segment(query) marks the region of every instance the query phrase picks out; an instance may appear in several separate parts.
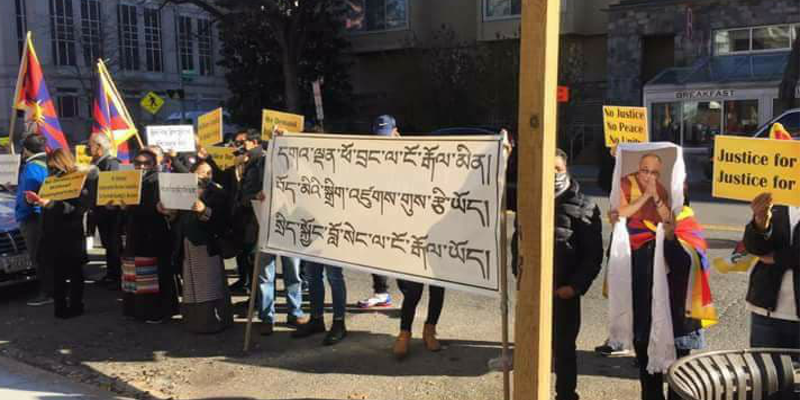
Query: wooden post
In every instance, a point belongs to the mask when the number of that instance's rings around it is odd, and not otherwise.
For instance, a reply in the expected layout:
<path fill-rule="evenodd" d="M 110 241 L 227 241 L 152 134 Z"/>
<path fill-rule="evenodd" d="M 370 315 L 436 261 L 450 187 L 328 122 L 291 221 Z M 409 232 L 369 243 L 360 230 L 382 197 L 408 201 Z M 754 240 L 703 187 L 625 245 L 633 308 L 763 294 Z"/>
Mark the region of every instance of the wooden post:
<path fill-rule="evenodd" d="M 519 250 L 522 262 L 515 323 L 514 400 L 550 400 L 552 297 L 553 227 L 554 203 L 554 158 L 556 138 L 556 102 L 558 67 L 560 0 L 522 0 L 519 93 L 519 122 L 518 207 L 520 222 Z"/>
<path fill-rule="evenodd" d="M 251 288 L 248 309 L 247 316 L 247 320 L 243 350 L 244 354 L 248 352 L 250 347 L 251 339 L 252 324 L 256 295 L 258 287 L 258 281 L 259 277 L 261 260 L 262 254 L 260 250 L 260 242 L 257 246 L 251 278 Z"/>

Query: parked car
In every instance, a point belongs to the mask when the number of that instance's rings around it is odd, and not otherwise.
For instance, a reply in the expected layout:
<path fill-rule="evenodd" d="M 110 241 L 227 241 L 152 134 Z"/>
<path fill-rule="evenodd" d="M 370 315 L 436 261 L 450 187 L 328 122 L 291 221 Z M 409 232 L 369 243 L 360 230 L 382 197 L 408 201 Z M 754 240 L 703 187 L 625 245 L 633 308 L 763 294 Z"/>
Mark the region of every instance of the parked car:
<path fill-rule="evenodd" d="M 0 190 L 0 287 L 4 287 L 31 281 L 36 280 L 36 272 L 29 258 L 26 245 L 14 215 L 15 201 L 15 193 L 4 188 Z"/>
<path fill-rule="evenodd" d="M 517 151 L 513 151 L 507 163 L 506 178 L 506 209 L 516 211 L 517 207 Z M 458 127 L 444 128 L 433 131 L 431 135 L 448 136 L 460 136 L 483 135 L 498 135 L 502 128 L 484 126 L 478 127 Z M 516 136 L 509 131 L 509 139 L 512 143 L 516 147 Z"/>
<path fill-rule="evenodd" d="M 749 132 L 744 135 L 736 135 L 739 136 L 749 136 L 755 138 L 769 138 L 769 133 L 772 127 L 776 123 L 780 123 L 791 135 L 795 139 L 800 138 L 800 108 L 794 108 L 786 111 L 764 124 L 753 132 Z M 704 172 L 707 179 L 711 180 L 713 176 L 714 148 L 714 141 L 712 140 L 709 145 L 708 152 L 708 160 L 704 165 Z"/>

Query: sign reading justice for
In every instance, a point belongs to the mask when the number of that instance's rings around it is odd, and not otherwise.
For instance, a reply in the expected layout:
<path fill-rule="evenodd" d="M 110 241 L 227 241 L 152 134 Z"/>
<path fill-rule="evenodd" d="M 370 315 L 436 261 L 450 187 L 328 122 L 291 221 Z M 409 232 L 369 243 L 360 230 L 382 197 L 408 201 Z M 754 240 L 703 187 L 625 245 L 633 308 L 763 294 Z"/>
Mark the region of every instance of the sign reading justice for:
<path fill-rule="evenodd" d="M 800 206 L 800 150 L 800 142 L 794 141 L 744 138 L 724 135 L 715 137 L 713 196 L 738 200 L 750 201 L 759 194 L 765 192 L 771 192 L 775 203 L 787 205 Z"/>

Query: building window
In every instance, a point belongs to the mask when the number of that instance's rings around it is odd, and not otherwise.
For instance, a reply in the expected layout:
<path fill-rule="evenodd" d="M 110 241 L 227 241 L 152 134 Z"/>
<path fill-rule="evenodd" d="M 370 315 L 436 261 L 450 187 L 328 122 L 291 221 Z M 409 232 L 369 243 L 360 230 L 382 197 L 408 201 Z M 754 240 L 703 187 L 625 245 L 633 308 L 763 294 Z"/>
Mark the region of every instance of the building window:
<path fill-rule="evenodd" d="M 161 17 L 158 9 L 144 8 L 144 36 L 145 44 L 146 66 L 147 71 L 154 72 L 163 72 L 163 59 L 161 29 Z"/>
<path fill-rule="evenodd" d="M 26 4 L 25 0 L 15 0 L 16 26 L 18 45 L 19 56 L 22 57 L 23 50 L 25 45 L 27 34 Z"/>
<path fill-rule="evenodd" d="M 81 0 L 81 38 L 84 58 L 87 66 L 93 65 L 97 59 L 102 58 L 101 45 L 101 23 L 100 0 Z"/>
<path fill-rule="evenodd" d="M 729 135 L 737 135 L 741 136 L 748 135 L 752 135 L 759 128 L 759 103 L 757 99 L 749 99 L 745 100 L 729 100 L 724 102 L 725 121 L 724 128 L 724 134 Z"/>
<path fill-rule="evenodd" d="M 361 32 L 380 31 L 404 29 L 408 28 L 408 0 L 347 0 L 346 29 L 351 32 Z"/>
<path fill-rule="evenodd" d="M 180 66 L 181 72 L 194 71 L 194 40 L 192 28 L 192 18 L 183 16 L 178 16 L 178 45 L 181 64 Z"/>
<path fill-rule="evenodd" d="M 136 7 L 132 5 L 119 4 L 118 9 L 118 20 L 120 40 L 120 62 L 122 70 L 134 71 L 139 70 L 140 63 L 138 33 L 138 19 Z"/>
<path fill-rule="evenodd" d="M 59 118 L 75 118 L 79 117 L 79 98 L 74 95 L 60 95 L 57 97 L 58 113 Z"/>
<path fill-rule="evenodd" d="M 197 19 L 198 48 L 199 64 L 199 74 L 205 76 L 213 75 L 213 38 L 212 25 L 210 21 L 206 19 Z"/>
<path fill-rule="evenodd" d="M 521 0 L 484 0 L 483 3 L 484 20 L 499 19 L 513 17 L 518 17 L 521 13 Z M 566 9 L 563 7 L 564 1 L 562 0 L 562 8 Z"/>
<path fill-rule="evenodd" d="M 715 55 L 729 55 L 764 52 L 781 51 L 790 51 L 793 38 L 796 38 L 799 25 L 794 25 L 787 24 L 780 25 L 724 30 L 714 32 L 714 39 Z"/>
<path fill-rule="evenodd" d="M 75 31 L 72 4 L 72 0 L 50 0 L 51 31 L 53 58 L 56 65 L 76 65 L 75 46 Z"/>

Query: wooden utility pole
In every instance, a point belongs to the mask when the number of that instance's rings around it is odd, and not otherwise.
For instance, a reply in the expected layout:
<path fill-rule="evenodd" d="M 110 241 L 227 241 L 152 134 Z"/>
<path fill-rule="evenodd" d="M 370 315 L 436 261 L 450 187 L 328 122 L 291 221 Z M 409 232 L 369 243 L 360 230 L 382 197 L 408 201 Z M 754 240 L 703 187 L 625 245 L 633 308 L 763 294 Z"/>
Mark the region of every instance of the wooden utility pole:
<path fill-rule="evenodd" d="M 516 313 L 513 400 L 545 400 L 550 398 L 552 301 L 554 190 L 554 163 L 557 116 L 557 87 L 560 22 L 560 0 L 522 0 L 519 93 L 519 156 L 518 172 L 519 186 L 518 207 L 520 223 L 519 250 L 522 262 Z"/>

